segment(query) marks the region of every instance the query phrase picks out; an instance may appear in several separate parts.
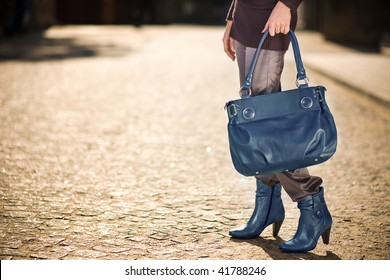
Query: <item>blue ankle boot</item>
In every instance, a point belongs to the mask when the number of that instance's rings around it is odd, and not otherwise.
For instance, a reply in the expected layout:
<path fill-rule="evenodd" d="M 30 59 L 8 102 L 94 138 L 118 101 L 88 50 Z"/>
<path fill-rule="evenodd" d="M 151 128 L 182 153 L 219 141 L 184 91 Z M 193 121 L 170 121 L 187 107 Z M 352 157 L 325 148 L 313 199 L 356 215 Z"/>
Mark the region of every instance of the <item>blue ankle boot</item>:
<path fill-rule="evenodd" d="M 332 223 L 332 219 L 324 199 L 324 191 L 321 186 L 319 194 L 313 195 L 309 195 L 298 202 L 298 207 L 301 213 L 297 231 L 294 237 L 290 240 L 280 245 L 279 250 L 286 252 L 306 252 L 312 250 L 316 247 L 319 237 L 322 236 L 324 244 L 329 244 L 330 231 Z"/>
<path fill-rule="evenodd" d="M 234 229 L 228 232 L 232 237 L 237 238 L 245 239 L 258 237 L 261 233 L 268 225 L 273 224 L 273 236 L 277 236 L 285 216 L 285 212 L 281 197 L 281 185 L 277 183 L 274 187 L 270 187 L 266 185 L 259 180 L 256 180 L 257 184 L 256 197 L 255 204 L 255 208 L 252 215 L 247 224 L 239 228 Z"/>

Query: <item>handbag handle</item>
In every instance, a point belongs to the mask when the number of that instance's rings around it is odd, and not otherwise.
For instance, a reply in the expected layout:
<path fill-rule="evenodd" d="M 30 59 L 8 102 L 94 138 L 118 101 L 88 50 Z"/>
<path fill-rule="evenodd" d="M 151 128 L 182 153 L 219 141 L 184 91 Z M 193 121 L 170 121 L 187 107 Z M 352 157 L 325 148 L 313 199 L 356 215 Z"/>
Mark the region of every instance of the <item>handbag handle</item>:
<path fill-rule="evenodd" d="M 308 78 L 306 77 L 306 73 L 303 65 L 300 53 L 299 45 L 296 37 L 293 31 L 290 30 L 288 34 L 290 38 L 292 44 L 293 50 L 297 71 L 297 79 L 296 81 L 297 87 L 308 87 Z M 240 94 L 242 98 L 248 98 L 251 93 L 251 86 L 253 73 L 260 53 L 261 48 L 265 40 L 269 33 L 268 29 L 263 35 L 257 48 L 253 58 L 248 72 L 245 78 L 245 80 L 240 90 Z"/>

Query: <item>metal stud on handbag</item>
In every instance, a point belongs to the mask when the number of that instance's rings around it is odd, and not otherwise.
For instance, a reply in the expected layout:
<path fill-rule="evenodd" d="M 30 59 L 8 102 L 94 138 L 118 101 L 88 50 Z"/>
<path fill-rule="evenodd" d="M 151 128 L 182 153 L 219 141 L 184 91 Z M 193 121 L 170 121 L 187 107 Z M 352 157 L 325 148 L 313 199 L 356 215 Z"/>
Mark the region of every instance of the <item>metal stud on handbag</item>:
<path fill-rule="evenodd" d="M 334 119 L 325 99 L 326 88 L 322 86 L 309 87 L 308 82 L 301 58 L 298 42 L 295 35 L 292 31 L 289 32 L 294 54 L 297 71 L 297 89 L 290 90 L 260 95 L 251 96 L 251 83 L 254 69 L 268 31 L 263 36 L 255 53 L 250 67 L 240 91 L 241 99 L 229 101 L 226 105 L 228 117 L 228 132 L 230 152 L 233 164 L 236 170 L 243 175 L 250 176 L 288 171 L 323 163 L 333 156 L 336 151 L 337 143 L 337 132 Z"/>

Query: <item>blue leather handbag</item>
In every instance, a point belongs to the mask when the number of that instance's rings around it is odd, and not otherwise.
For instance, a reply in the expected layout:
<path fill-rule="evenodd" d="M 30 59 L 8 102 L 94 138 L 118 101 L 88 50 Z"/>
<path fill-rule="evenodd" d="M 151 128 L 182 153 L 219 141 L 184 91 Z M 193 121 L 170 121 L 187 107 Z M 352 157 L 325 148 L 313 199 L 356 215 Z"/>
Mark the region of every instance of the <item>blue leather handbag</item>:
<path fill-rule="evenodd" d="M 292 31 L 289 32 L 294 54 L 297 71 L 297 89 L 259 95 L 251 95 L 251 82 L 254 70 L 261 48 L 268 33 L 268 30 L 263 36 L 255 53 L 250 67 L 240 91 L 241 99 L 229 101 L 226 105 L 228 117 L 228 134 L 231 158 L 235 168 L 241 175 L 252 176 L 289 171 L 322 163 L 332 157 L 336 150 L 337 144 L 337 132 L 334 119 L 325 99 L 326 88 L 322 86 L 310 87 L 301 58 L 298 42 L 295 35 Z"/>

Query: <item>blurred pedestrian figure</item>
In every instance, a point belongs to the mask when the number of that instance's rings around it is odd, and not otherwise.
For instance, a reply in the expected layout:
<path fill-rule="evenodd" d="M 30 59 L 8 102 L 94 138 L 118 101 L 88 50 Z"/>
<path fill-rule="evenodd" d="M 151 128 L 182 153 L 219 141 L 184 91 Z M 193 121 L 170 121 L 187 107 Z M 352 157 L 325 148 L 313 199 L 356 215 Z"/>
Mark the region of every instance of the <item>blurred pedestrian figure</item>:
<path fill-rule="evenodd" d="M 136 0 L 135 2 L 135 6 L 133 11 L 134 21 L 134 25 L 138 27 L 139 27 L 146 23 L 155 23 L 155 17 L 156 19 L 155 10 L 155 5 L 154 0 Z"/>
<path fill-rule="evenodd" d="M 27 30 L 31 14 L 31 6 L 32 4 L 30 0 L 0 0 L 0 36 L 2 32 L 7 36 L 11 36 L 22 33 L 26 32 Z"/>
<path fill-rule="evenodd" d="M 270 34 L 265 41 L 255 68 L 252 80 L 252 93 L 261 94 L 281 91 L 281 76 L 284 64 L 284 56 L 290 42 L 288 32 L 295 29 L 297 21 L 297 9 L 303 0 L 233 0 L 227 16 L 226 29 L 223 38 L 224 49 L 226 53 L 233 61 L 237 59 L 239 70 L 240 85 L 242 85 L 263 32 L 268 29 Z M 285 216 L 285 212 L 281 197 L 281 190 L 282 186 L 293 201 L 298 203 L 300 211 L 300 217 L 296 234 L 291 240 L 280 244 L 279 249 L 288 252 L 304 252 L 312 250 L 316 247 L 319 237 L 322 236 L 324 244 L 328 244 L 332 220 L 324 199 L 324 191 L 320 177 L 310 175 L 306 167 L 292 172 L 255 176 L 257 185 L 254 211 L 248 222 L 244 226 L 232 230 L 228 233 L 235 238 L 257 238 L 267 226 L 273 224 L 273 235 L 277 236 Z M 279 104 L 275 104 L 276 111 Z"/>

